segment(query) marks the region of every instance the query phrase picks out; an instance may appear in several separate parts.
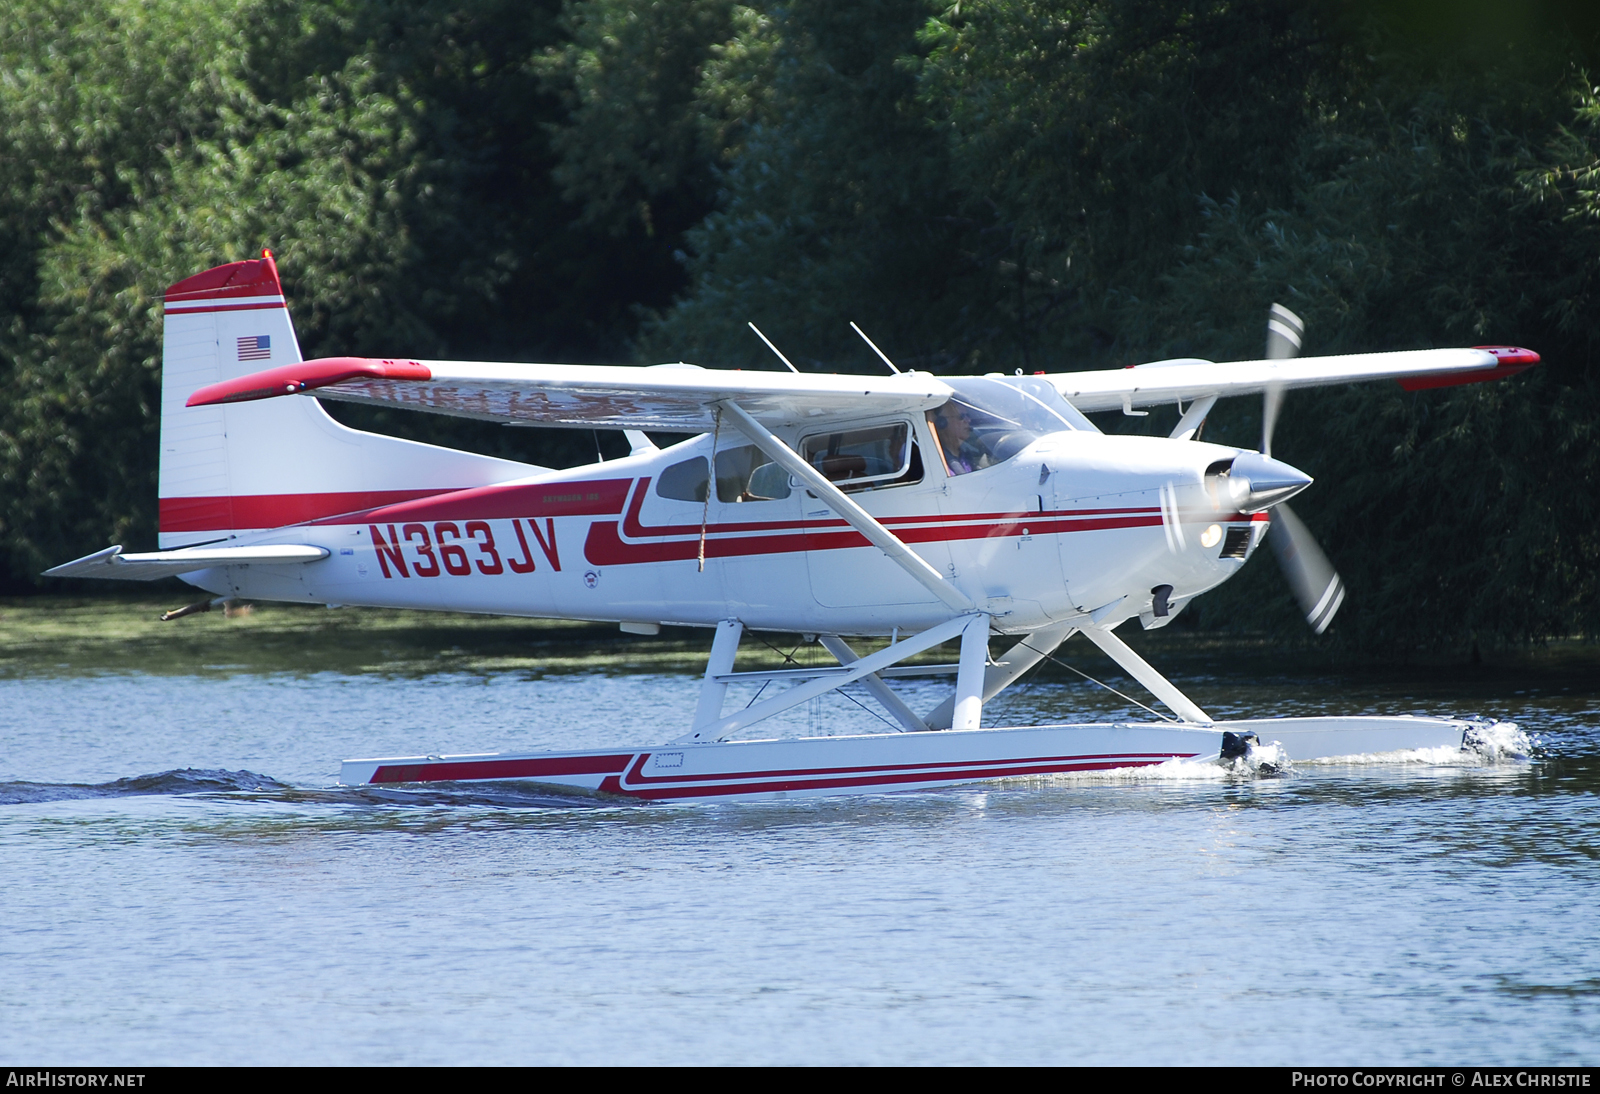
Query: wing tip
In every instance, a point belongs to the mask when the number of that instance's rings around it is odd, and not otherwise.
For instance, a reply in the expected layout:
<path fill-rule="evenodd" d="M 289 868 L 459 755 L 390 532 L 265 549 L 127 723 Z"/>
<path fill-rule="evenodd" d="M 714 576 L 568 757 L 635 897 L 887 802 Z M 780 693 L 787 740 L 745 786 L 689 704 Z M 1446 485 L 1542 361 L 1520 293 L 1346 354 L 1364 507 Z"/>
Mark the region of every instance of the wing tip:
<path fill-rule="evenodd" d="M 1491 354 L 1495 359 L 1495 364 L 1488 368 L 1399 378 L 1398 382 L 1405 391 L 1416 391 L 1490 381 L 1515 375 L 1541 363 L 1541 356 L 1536 352 L 1522 347 L 1498 345 L 1484 345 L 1471 348 Z"/>
<path fill-rule="evenodd" d="M 301 393 L 355 379 L 426 381 L 433 379 L 431 370 L 417 361 L 344 357 L 311 360 L 277 367 L 205 386 L 195 391 L 186 402 L 187 408 L 258 400 Z"/>

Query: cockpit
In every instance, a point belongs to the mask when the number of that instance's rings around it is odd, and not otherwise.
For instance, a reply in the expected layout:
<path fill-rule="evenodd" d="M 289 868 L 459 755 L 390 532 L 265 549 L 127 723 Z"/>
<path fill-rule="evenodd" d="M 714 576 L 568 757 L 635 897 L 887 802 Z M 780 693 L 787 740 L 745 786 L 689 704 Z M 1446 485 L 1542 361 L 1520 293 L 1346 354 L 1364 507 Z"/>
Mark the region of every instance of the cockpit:
<path fill-rule="evenodd" d="M 960 475 L 1008 461 L 1042 435 L 1069 430 L 1097 432 L 1096 428 L 1044 378 L 995 376 L 946 379 L 956 395 L 928 414 L 929 423 L 938 438 L 945 466 L 951 475 Z"/>

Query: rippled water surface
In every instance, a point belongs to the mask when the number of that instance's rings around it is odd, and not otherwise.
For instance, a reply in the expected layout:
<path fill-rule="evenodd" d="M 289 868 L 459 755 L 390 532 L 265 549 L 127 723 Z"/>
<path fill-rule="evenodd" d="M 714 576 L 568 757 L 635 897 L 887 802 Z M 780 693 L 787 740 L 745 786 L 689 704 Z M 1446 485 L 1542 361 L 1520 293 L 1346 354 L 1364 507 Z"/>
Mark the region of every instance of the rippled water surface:
<path fill-rule="evenodd" d="M 1471 713 L 1517 721 L 1540 742 L 1533 762 L 1301 764 L 1283 778 L 1102 776 L 799 803 L 650 806 L 598 804 L 518 788 L 360 791 L 336 787 L 337 763 L 346 756 L 656 743 L 682 731 L 696 695 L 693 677 L 671 673 L 286 674 L 221 668 L 193 673 L 25 671 L 0 680 L 0 1048 L 13 1061 L 183 1063 L 788 1063 L 1593 1063 L 1600 1054 L 1600 685 L 1571 677 L 1531 685 L 1512 676 L 1387 678 L 1173 674 L 1212 714 Z M 1062 674 L 1024 685 L 989 708 L 985 724 L 1130 716 L 1125 703 Z M 838 696 L 791 712 L 781 731 L 863 732 L 879 725 L 868 710 Z"/>

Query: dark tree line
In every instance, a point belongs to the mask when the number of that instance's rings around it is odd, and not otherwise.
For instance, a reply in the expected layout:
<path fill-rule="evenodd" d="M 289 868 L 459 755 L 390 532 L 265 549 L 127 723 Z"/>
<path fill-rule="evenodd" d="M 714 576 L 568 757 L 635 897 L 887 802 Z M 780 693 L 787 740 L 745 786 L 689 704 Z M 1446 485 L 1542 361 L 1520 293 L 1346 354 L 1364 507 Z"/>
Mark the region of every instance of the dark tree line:
<path fill-rule="evenodd" d="M 1600 23 L 1585 3 L 1367 4 L 1312 0 L 961 0 L 807 0 L 744 5 L 721 0 L 219 0 L 16 0 L 0 12 L 0 537 L 10 589 L 33 588 L 38 570 L 109 542 L 153 542 L 161 289 L 185 274 L 274 248 L 306 352 L 575 361 L 692 360 L 719 367 L 772 367 L 744 323 L 753 319 L 805 368 L 853 371 L 875 364 L 846 324 L 857 319 L 900 362 L 936 372 L 1110 367 L 1168 356 L 1257 357 L 1267 305 L 1280 300 L 1308 320 L 1308 353 L 1510 342 L 1539 349 L 1546 365 L 1510 382 L 1412 394 L 1386 384 L 1292 396 L 1278 431 L 1277 452 L 1319 478 L 1299 508 L 1345 575 L 1352 596 L 1330 639 L 1363 650 L 1470 647 L 1600 631 L 1597 277 L 1600 266 Z M 617 439 L 334 408 L 354 423 L 548 463 L 579 463 Z M 1300 634 L 1292 603 L 1261 564 L 1190 609 L 1199 625 Z M 1208 437 L 1253 445 L 1260 409 L 1238 400 L 1215 413 Z M 1107 430 L 1170 428 L 1172 414 L 1101 421 Z"/>

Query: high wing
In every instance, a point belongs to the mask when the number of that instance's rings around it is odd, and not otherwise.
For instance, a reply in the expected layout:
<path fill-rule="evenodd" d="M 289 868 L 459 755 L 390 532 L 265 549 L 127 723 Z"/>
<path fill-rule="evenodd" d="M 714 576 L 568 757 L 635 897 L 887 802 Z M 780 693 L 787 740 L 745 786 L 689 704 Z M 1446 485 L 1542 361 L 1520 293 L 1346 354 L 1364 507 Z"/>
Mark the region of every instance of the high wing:
<path fill-rule="evenodd" d="M 914 413 L 941 405 L 953 394 L 947 385 L 927 374 L 852 376 L 710 370 L 691 365 L 641 367 L 386 360 L 343 357 L 318 359 L 276 368 L 201 388 L 187 401 L 189 406 L 220 404 L 313 392 L 320 398 L 391 405 L 510 424 L 700 432 L 714 428 L 719 400 L 733 400 L 757 421 L 770 425 L 826 416 Z"/>
<path fill-rule="evenodd" d="M 771 373 L 705 369 L 692 365 L 625 366 L 426 361 L 338 357 L 299 362 L 203 387 L 190 396 L 188 406 L 214 405 L 307 393 L 342 401 L 384 404 L 510 424 L 695 432 L 713 429 L 719 400 L 733 400 L 756 420 L 768 426 L 826 416 L 913 413 L 938 407 L 954 393 L 948 385 L 926 373 L 871 376 Z M 1409 389 L 1469 383 L 1512 375 L 1539 362 L 1536 352 L 1513 347 L 1478 347 L 1220 363 L 1194 359 L 1153 362 L 1128 368 L 1052 374 L 1045 376 L 1076 409 L 1091 412 L 1367 380 L 1396 379 Z"/>
<path fill-rule="evenodd" d="M 44 571 L 47 577 L 87 577 L 147 581 L 221 566 L 302 564 L 326 558 L 331 553 L 325 548 L 306 545 L 268 545 L 245 547 L 204 547 L 127 555 L 119 544 Z"/>
<path fill-rule="evenodd" d="M 1469 349 L 1441 349 L 1218 363 L 1193 358 L 1156 362 L 1120 369 L 1051 374 L 1046 377 L 1080 411 L 1091 412 L 1170 403 L 1214 396 L 1222 397 L 1261 393 L 1273 388 L 1285 389 L 1394 378 L 1410 389 L 1478 382 L 1515 374 L 1539 362 L 1537 353 L 1514 347 L 1481 347 Z"/>

